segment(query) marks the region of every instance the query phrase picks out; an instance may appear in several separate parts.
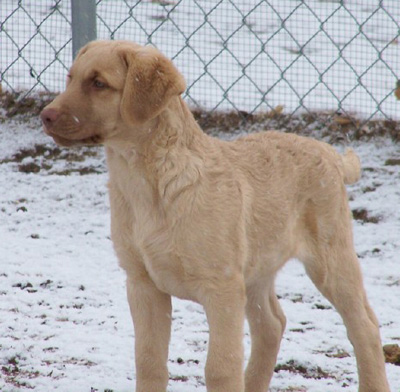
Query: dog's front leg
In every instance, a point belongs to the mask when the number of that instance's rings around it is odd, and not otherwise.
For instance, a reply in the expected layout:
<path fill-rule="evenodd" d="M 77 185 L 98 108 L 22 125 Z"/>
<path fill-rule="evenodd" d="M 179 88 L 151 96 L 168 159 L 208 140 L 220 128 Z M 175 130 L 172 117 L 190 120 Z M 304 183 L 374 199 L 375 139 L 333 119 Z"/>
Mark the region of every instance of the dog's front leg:
<path fill-rule="evenodd" d="M 167 367 L 168 353 L 168 347 L 170 338 L 171 324 L 171 297 L 163 292 L 159 291 L 149 277 L 141 275 L 140 279 L 134 279 L 128 276 L 127 287 L 128 299 L 133 320 L 135 332 L 136 387 L 136 392 L 166 392 L 169 376 Z"/>
<path fill-rule="evenodd" d="M 224 281 L 224 285 L 221 289 L 208 294 L 204 305 L 209 325 L 210 335 L 207 361 L 206 366 L 206 380 L 207 392 L 244 392 L 243 357 L 243 331 L 245 307 L 246 300 L 244 286 L 243 282 L 234 281 L 229 283 L 229 288 Z"/>

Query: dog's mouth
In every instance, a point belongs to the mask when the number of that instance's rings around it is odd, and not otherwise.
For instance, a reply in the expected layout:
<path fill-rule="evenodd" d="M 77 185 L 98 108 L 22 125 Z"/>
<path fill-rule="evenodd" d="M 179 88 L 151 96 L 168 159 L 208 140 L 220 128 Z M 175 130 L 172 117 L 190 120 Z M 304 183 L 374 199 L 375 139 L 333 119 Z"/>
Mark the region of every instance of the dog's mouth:
<path fill-rule="evenodd" d="M 56 144 L 64 147 L 83 146 L 89 146 L 98 145 L 103 143 L 103 137 L 97 134 L 82 138 L 74 138 L 68 138 L 61 136 L 57 133 L 51 130 L 44 126 L 44 131 L 48 136 L 52 137 Z"/>
<path fill-rule="evenodd" d="M 103 142 L 103 138 L 102 137 L 98 135 L 94 135 L 86 138 L 73 140 L 64 138 L 60 136 L 56 135 L 50 135 L 57 144 L 64 147 L 81 146 L 89 146 L 98 145 L 102 143 Z"/>

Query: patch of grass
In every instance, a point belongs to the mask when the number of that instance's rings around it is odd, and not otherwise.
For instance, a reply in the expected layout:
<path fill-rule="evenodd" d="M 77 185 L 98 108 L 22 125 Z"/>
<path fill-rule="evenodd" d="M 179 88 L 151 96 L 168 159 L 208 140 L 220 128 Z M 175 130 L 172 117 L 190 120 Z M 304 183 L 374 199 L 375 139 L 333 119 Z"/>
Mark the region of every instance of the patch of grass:
<path fill-rule="evenodd" d="M 35 163 L 31 162 L 30 163 L 18 165 L 18 169 L 20 172 L 27 173 L 36 173 L 40 172 L 41 168 L 40 166 Z"/>
<path fill-rule="evenodd" d="M 187 382 L 189 378 L 187 376 L 179 375 L 171 375 L 169 378 L 170 380 L 175 381 Z"/>
<path fill-rule="evenodd" d="M 376 191 L 377 188 L 383 185 L 379 183 L 375 183 L 371 186 L 368 186 L 362 189 L 363 194 L 364 193 L 368 193 Z"/>
<path fill-rule="evenodd" d="M 80 359 L 73 357 L 71 358 L 63 361 L 63 364 L 82 365 L 81 366 L 89 367 L 96 366 L 97 364 L 89 360 L 85 359 Z"/>
<path fill-rule="evenodd" d="M 323 379 L 334 378 L 333 376 L 326 372 L 322 370 L 319 366 L 315 368 L 310 369 L 305 366 L 300 364 L 293 360 L 290 360 L 284 364 L 278 364 L 275 368 L 275 373 L 279 373 L 281 371 L 288 371 L 294 374 L 298 374 L 308 379 Z"/>
<path fill-rule="evenodd" d="M 318 304 L 318 303 L 314 305 L 313 308 L 321 310 L 327 310 L 332 309 L 332 307 L 328 305 Z"/>
<path fill-rule="evenodd" d="M 385 162 L 385 166 L 399 166 L 400 164 L 400 159 L 396 159 L 392 158 L 393 159 L 387 159 Z"/>
<path fill-rule="evenodd" d="M 86 157 L 95 157 L 97 154 L 97 149 L 95 149 L 88 147 L 72 150 L 62 149 L 58 147 L 51 147 L 47 145 L 37 144 L 32 148 L 26 149 L 22 149 L 15 154 L 10 158 L 0 161 L 0 163 L 6 163 L 13 162 L 20 163 L 26 158 L 33 158 L 44 157 L 48 160 L 62 159 L 68 162 L 83 162 Z"/>
<path fill-rule="evenodd" d="M 22 290 L 28 289 L 33 287 L 32 283 L 28 282 L 24 283 L 17 283 L 12 285 L 12 287 L 19 288 Z"/>
<path fill-rule="evenodd" d="M 30 379 L 36 378 L 40 375 L 39 371 L 30 371 L 22 369 L 20 367 L 21 356 L 16 355 L 7 359 L 4 365 L 0 369 L 0 376 L 4 377 L 6 383 L 13 386 L 16 390 L 27 389 L 35 389 L 25 381 L 20 381 L 19 378 Z"/>
<path fill-rule="evenodd" d="M 100 149 L 97 147 L 81 147 L 73 150 L 60 148 L 47 145 L 38 144 L 33 147 L 26 149 L 22 149 L 13 155 L 12 157 L 0 160 L 0 164 L 15 163 L 18 165 L 18 171 L 24 173 L 39 173 L 42 169 L 52 174 L 66 176 L 73 174 L 87 175 L 88 174 L 99 174 L 104 172 L 106 168 L 100 167 L 86 166 L 76 167 L 76 166 L 64 168 L 65 169 L 52 170 L 55 161 L 64 161 L 69 164 L 82 163 L 88 158 L 95 157 L 99 154 Z M 24 162 L 25 158 L 29 158 L 28 162 Z"/>
<path fill-rule="evenodd" d="M 104 171 L 91 167 L 82 167 L 84 168 L 72 169 L 67 169 L 58 171 L 54 171 L 50 174 L 54 174 L 62 176 L 68 176 L 76 173 L 82 175 L 95 174 L 99 174 L 103 172 Z"/>
<path fill-rule="evenodd" d="M 4 91 L 0 93 L 0 106 L 5 114 L 4 116 L 0 115 L 0 120 L 5 120 L 6 118 L 10 118 L 18 116 L 21 117 L 30 116 L 38 116 L 42 109 L 55 98 L 56 94 L 52 93 L 41 93 L 33 95 L 27 96 L 24 92 L 16 93 L 12 93 L 8 91 Z"/>
<path fill-rule="evenodd" d="M 248 130 L 249 132 L 275 129 L 307 136 L 313 136 L 319 138 L 326 138 L 330 142 L 340 142 L 350 140 L 369 140 L 374 137 L 379 136 L 390 136 L 394 142 L 400 141 L 400 122 L 389 120 L 375 120 L 365 121 L 350 113 L 343 113 L 336 111 L 322 111 L 308 112 L 297 114 L 285 113 L 282 104 L 266 112 L 249 113 L 244 111 L 220 111 L 208 112 L 204 110 L 196 108 L 191 110 L 197 122 L 206 133 L 214 134 L 220 132 L 232 133 L 240 129 Z"/>
<path fill-rule="evenodd" d="M 340 359 L 350 357 L 350 354 L 344 350 L 340 349 L 335 352 L 329 352 L 325 354 L 327 357 L 332 358 L 336 358 Z"/>
<path fill-rule="evenodd" d="M 367 210 L 363 208 L 358 208 L 360 209 L 356 209 L 352 210 L 353 218 L 364 223 L 370 223 L 377 224 L 382 219 L 379 217 L 375 216 L 371 216 Z"/>
<path fill-rule="evenodd" d="M 223 132 L 231 133 L 239 130 L 258 131 L 273 129 L 322 138 L 326 138 L 331 142 L 337 142 L 349 140 L 368 140 L 377 136 L 389 136 L 396 142 L 400 140 L 400 122 L 392 120 L 375 120 L 365 121 L 352 113 L 336 111 L 307 111 L 305 108 L 303 113 L 285 113 L 284 105 L 279 105 L 267 111 L 251 113 L 251 112 L 233 110 L 229 111 L 216 110 L 211 112 L 198 107 L 191 109 L 196 120 L 205 132 L 212 134 Z M 25 92 L 15 93 L 5 91 L 0 93 L 0 106 L 2 110 L 0 114 L 0 121 L 15 117 L 24 120 L 30 120 L 33 116 L 37 117 L 43 108 L 54 99 L 57 94 L 51 93 L 42 93 L 26 96 Z M 153 0 L 154 3 L 164 6 L 174 5 L 174 1 Z"/>

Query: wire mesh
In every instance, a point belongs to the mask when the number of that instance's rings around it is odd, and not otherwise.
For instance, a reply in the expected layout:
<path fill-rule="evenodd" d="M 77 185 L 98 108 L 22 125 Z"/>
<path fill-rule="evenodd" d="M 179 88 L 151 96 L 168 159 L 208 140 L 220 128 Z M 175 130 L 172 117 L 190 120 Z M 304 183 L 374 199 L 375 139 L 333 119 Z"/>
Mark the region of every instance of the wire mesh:
<path fill-rule="evenodd" d="M 126 39 L 156 46 L 173 59 L 187 79 L 186 100 L 194 106 L 210 110 L 234 110 L 250 113 L 269 111 L 279 107 L 292 114 L 330 110 L 350 114 L 356 113 L 366 120 L 375 118 L 398 119 L 400 115 L 400 103 L 395 97 L 396 84 L 400 78 L 400 3 L 396 0 L 217 0 L 154 0 L 150 1 L 114 0 L 97 0 L 97 30 L 99 39 Z M 70 0 L 2 0 L 0 11 L 0 82 L 3 89 L 29 94 L 43 90 L 56 92 L 63 89 L 65 74 L 72 62 L 71 45 Z"/>

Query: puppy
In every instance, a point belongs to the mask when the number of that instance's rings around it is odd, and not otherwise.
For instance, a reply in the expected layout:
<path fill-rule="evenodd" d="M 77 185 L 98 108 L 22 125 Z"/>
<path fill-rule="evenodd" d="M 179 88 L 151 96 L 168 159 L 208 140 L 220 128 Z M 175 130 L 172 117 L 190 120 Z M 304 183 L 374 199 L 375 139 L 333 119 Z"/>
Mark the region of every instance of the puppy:
<path fill-rule="evenodd" d="M 253 134 L 231 142 L 216 139 L 203 134 L 181 96 L 185 89 L 185 80 L 172 63 L 156 49 L 124 41 L 97 41 L 89 44 L 81 50 L 69 72 L 66 90 L 41 112 L 45 132 L 61 146 L 105 144 L 110 178 L 109 184 L 112 240 L 121 265 L 127 273 L 127 293 L 135 329 L 136 392 L 165 392 L 169 381 L 167 363 L 171 324 L 171 296 L 196 301 L 204 307 L 209 325 L 210 336 L 205 376 L 208 392 L 267 392 L 285 326 L 285 318 L 274 291 L 274 280 L 280 268 L 291 258 L 299 259 L 316 286 L 342 316 L 355 351 L 358 367 L 360 392 L 389 392 L 377 320 L 367 301 L 358 260 L 353 245 L 352 224 L 345 186 L 356 181 L 360 174 L 359 159 L 350 149 L 343 157 L 327 144 L 295 135 L 273 132 Z M 243 369 L 243 326 L 246 315 L 249 321 L 252 343 L 251 356 L 244 375 Z"/>

